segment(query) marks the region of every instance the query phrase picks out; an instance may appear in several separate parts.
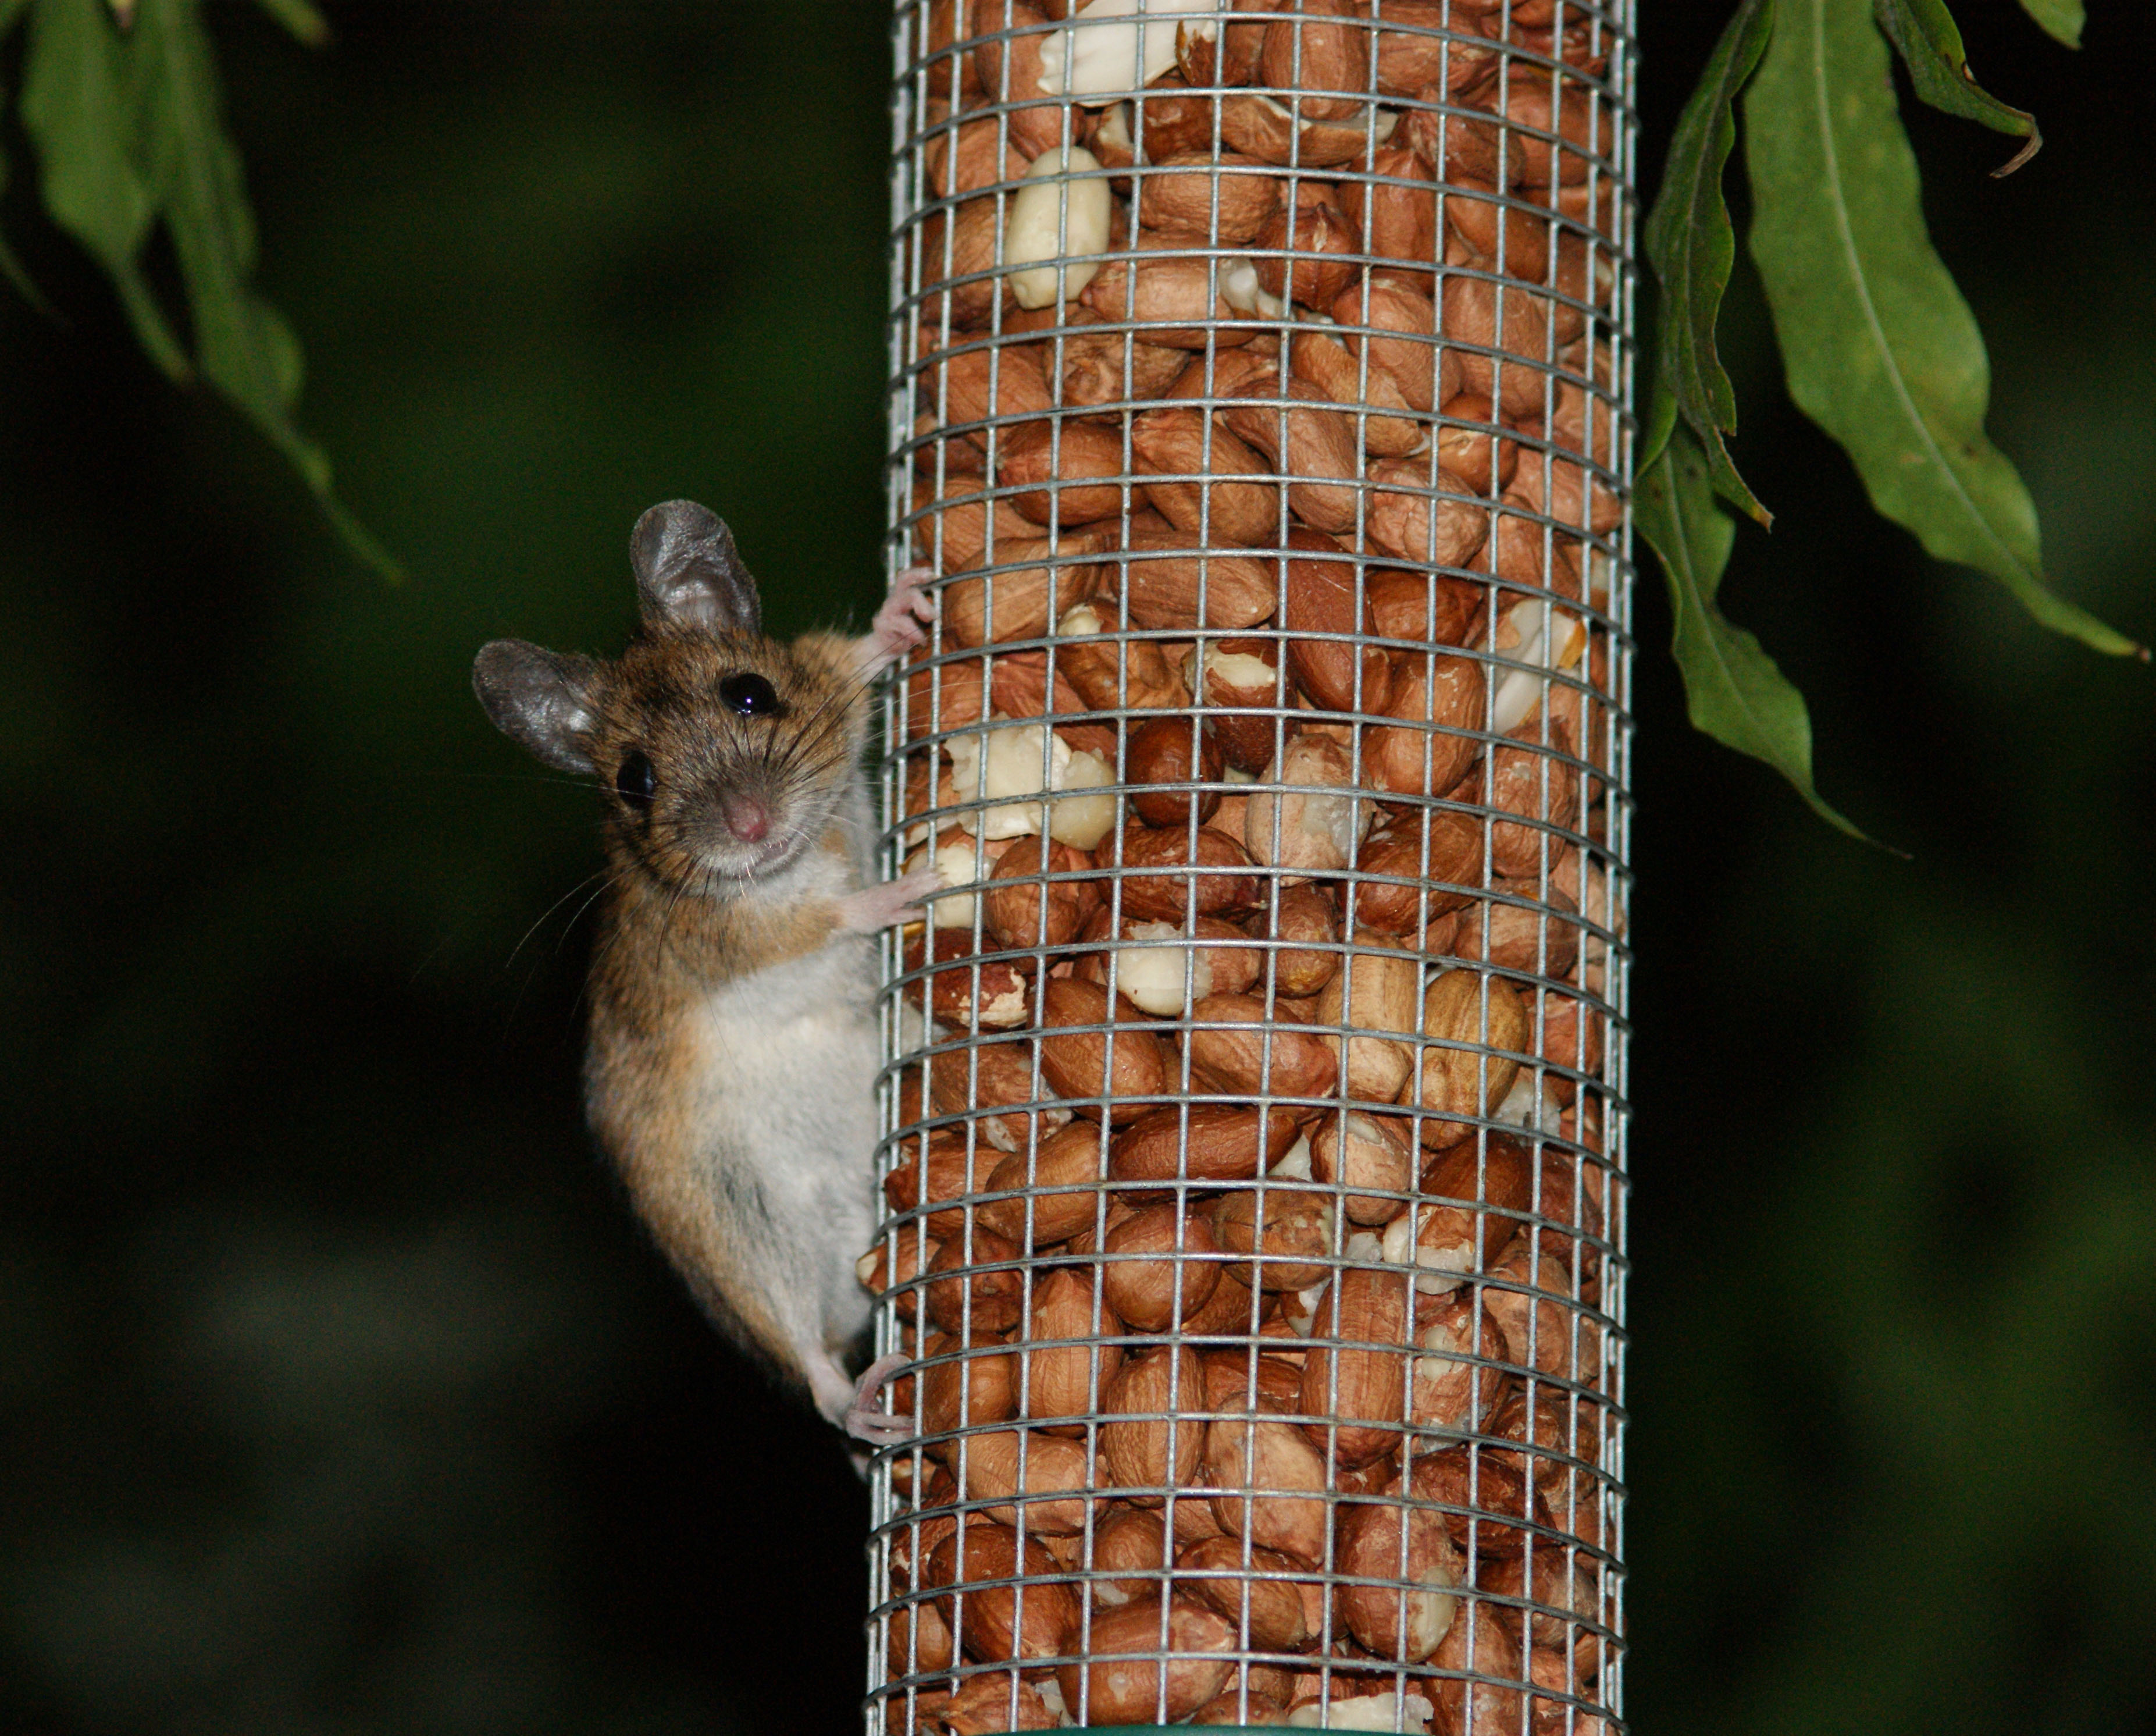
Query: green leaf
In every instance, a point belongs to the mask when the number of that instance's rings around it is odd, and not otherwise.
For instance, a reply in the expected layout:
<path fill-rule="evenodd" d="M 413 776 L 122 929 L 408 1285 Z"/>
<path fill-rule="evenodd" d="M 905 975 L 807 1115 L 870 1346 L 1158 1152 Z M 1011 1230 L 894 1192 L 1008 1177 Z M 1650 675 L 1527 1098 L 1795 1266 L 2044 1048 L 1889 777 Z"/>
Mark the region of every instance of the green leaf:
<path fill-rule="evenodd" d="M 1984 437 L 1989 372 L 1981 336 L 1949 274 L 1932 249 L 1922 218 L 1916 165 L 1896 110 L 1886 43 L 1874 27 L 1866 0 L 1782 0 L 1781 23 L 1743 100 L 1754 214 L 1750 244 L 1766 290 L 1794 398 L 1851 456 L 1877 511 L 1912 532 L 1933 557 L 1973 566 L 1999 578 L 2041 622 L 2109 654 L 2132 654 L 2140 648 L 2046 588 L 2034 507 L 2013 465 Z"/>
<path fill-rule="evenodd" d="M 1659 556 L 1667 579 L 1675 621 L 1673 650 L 1685 680 L 1691 722 L 1704 733 L 1779 770 L 1817 814 L 1854 838 L 1866 835 L 1819 796 L 1813 784 L 1810 727 L 1804 700 L 1751 634 L 1732 624 L 1719 611 L 1715 598 L 1735 537 L 1736 523 L 1718 502 L 1703 446 L 1686 425 L 1674 426 L 1664 449 L 1639 477 L 1635 494 L 1635 526 Z M 1669 421 L 1661 400 L 1650 417 Z"/>
<path fill-rule="evenodd" d="M 309 0 L 257 0 L 260 8 L 288 30 L 298 41 L 311 48 L 320 48 L 327 43 L 331 33 L 326 19 Z"/>
<path fill-rule="evenodd" d="M 1675 397 L 1665 383 L 1656 382 L 1648 415 L 1643 425 L 1637 471 L 1642 475 L 1666 448 L 1679 416 Z"/>
<path fill-rule="evenodd" d="M 1722 439 L 1738 429 L 1733 390 L 1716 352 L 1716 322 L 1734 257 L 1734 235 L 1721 186 L 1724 168 L 1735 138 L 1733 100 L 1751 75 L 1773 32 L 1774 0 L 1743 0 L 1720 39 L 1671 136 L 1661 192 L 1645 229 L 1645 247 L 1663 289 L 1657 336 L 1656 378 L 1668 387 L 1703 446 L 1716 485 L 1725 496 L 1764 526 L 1772 519 L 1737 473 Z M 1660 443 L 1651 443 L 1641 458 L 1642 469 L 1658 455 Z"/>
<path fill-rule="evenodd" d="M 173 241 L 192 317 L 198 357 L 203 372 L 257 424 L 295 466 L 356 553 L 388 575 L 397 576 L 397 565 L 334 499 L 328 458 L 300 431 L 292 414 L 303 374 L 299 346 L 280 316 L 250 285 L 256 240 L 237 151 L 223 131 L 212 49 L 200 20 L 198 0 L 141 0 L 136 28 L 144 130 L 151 185 Z"/>
<path fill-rule="evenodd" d="M 2078 49 L 2086 18 L 2082 0 L 2020 0 L 2025 11 L 2046 33 L 2066 46 Z"/>
<path fill-rule="evenodd" d="M 42 312 L 50 313 L 24 268 L 3 237 L 0 235 L 0 276 L 5 276 L 25 300 Z M 28 0 L 0 0 L 0 42 L 3 42 L 25 8 Z M 4 153 L 0 153 L 0 193 L 4 193 L 8 165 Z M 0 120 L 4 120 L 6 91 L 0 88 Z"/>
<path fill-rule="evenodd" d="M 134 149 L 138 126 L 119 36 L 97 0 L 38 0 L 29 34 L 22 100 L 23 123 L 40 156 L 42 198 L 54 222 L 86 249 L 110 275 L 142 347 L 164 373 L 178 382 L 191 377 L 189 363 L 140 270 L 139 256 L 155 217 L 155 201 Z"/>
<path fill-rule="evenodd" d="M 1979 121 L 1995 131 L 2025 138 L 2028 142 L 2008 162 L 1993 172 L 1995 178 L 2015 172 L 2041 149 L 2042 140 L 2033 116 L 2005 104 L 1983 90 L 1969 70 L 1958 29 L 1943 0 L 1874 0 L 1876 22 L 1903 58 L 1917 97 L 1937 110 Z"/>

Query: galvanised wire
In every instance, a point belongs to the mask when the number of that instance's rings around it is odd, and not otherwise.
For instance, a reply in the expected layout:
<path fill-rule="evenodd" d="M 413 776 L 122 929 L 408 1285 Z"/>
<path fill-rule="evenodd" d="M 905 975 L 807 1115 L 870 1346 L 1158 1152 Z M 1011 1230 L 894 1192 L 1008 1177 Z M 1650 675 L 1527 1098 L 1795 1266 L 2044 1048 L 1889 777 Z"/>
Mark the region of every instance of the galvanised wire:
<path fill-rule="evenodd" d="M 875 1255 L 880 1351 L 912 1348 L 901 1403 L 920 1432 L 874 1461 L 869 1728 L 908 1732 L 1099 1720 L 1097 1624 L 1160 1587 L 1158 1635 L 1117 1649 L 1170 1716 L 1180 1672 L 1222 1679 L 1210 1717 L 1263 1722 L 1275 1700 L 1400 1729 L 1607 1729 L 1622 1711 L 1622 1395 L 1631 591 L 1628 496 L 1633 355 L 1634 21 L 1630 0 L 1379 0 L 1357 7 L 1279 3 L 1290 52 L 1276 83 L 1142 83 L 1147 42 L 1253 25 L 1254 13 L 1168 0 L 1029 8 L 1019 0 L 901 0 L 896 10 L 891 503 L 894 562 L 935 569 L 942 619 L 891 691 L 880 778 L 891 866 L 950 847 L 939 936 L 892 945 L 884 1004 L 889 1213 Z M 1325 788 L 1418 846 L 1409 857 L 1323 874 L 1346 919 L 1325 952 L 1348 986 L 1405 943 L 1421 980 L 1471 970 L 1483 1009 L 1509 994 L 1531 1014 L 1518 1046 L 1358 1022 L 1281 993 L 1283 915 L 1306 876 L 1282 865 L 1282 748 L 1313 727 L 1343 739 L 1349 773 Z M 1298 1034 L 1345 1045 L 1375 1036 L 1474 1066 L 1475 1108 L 1414 1187 L 1356 1195 L 1399 1215 L 1366 1229 L 1304 1164 L 1224 1179 L 1189 1168 L 1192 1116 L 1254 1107 L 1319 1133 L 1353 1112 L 1432 1119 L 1418 1104 L 1299 1088 L 1281 1057 Z M 1160 714 L 1146 674 L 1226 646 L 1271 665 L 1270 691 L 1183 706 L 1271 749 L 1264 774 L 1127 777 L 1132 734 Z M 1379 251 L 1364 223 L 1337 252 L 1223 234 L 1227 172 L 1275 178 L 1284 209 L 1430 198 L 1429 252 Z M 1137 798 L 1187 794 L 1189 855 L 1213 795 L 1272 802 L 1263 860 L 1137 870 L 1118 859 Z M 1095 1090 L 1045 1076 L 1039 1039 L 1051 983 L 1086 969 L 1122 988 L 1152 954 L 1168 958 L 1173 1012 L 1059 1024 L 1057 1036 L 1098 1038 Z M 1252 1215 L 1332 1207 L 1324 1245 L 1295 1251 L 1314 1281 L 1288 1297 L 1253 1281 L 1239 1314 L 1187 1299 L 1283 1266 L 1193 1228 L 1240 1195 Z M 1055 295 L 1038 311 L 1013 303 L 1004 247 L 1029 163 L 1071 145 L 1094 148 L 1102 166 L 1056 174 Z M 1095 823 L 1111 814 L 1095 859 L 996 881 L 1039 891 L 1033 935 L 992 933 L 978 898 L 997 845 Z M 1265 1011 L 1256 1088 L 1227 1088 L 1192 1063 L 1192 1037 L 1249 1028 L 1189 1010 L 1220 967 L 1255 972 Z M 1254 1482 L 1255 1466 L 1193 1459 L 1253 1414 L 1285 1421 L 1324 1456 L 1322 1488 Z M 1360 1466 L 1339 1379 L 1357 1350 L 1392 1360 L 1407 1389 L 1397 1452 Z M 1076 279 L 1174 259 L 1203 271 L 1199 310 L 1075 303 Z M 1434 586 L 1422 614 L 1369 617 L 1379 574 L 1408 570 L 1473 583 L 1483 602 L 1471 636 L 1445 639 Z M 1132 226 L 1152 181 L 1205 175 L 1207 229 L 1148 249 Z M 1474 716 L 1399 717 L 1371 684 L 1378 652 L 1390 682 L 1479 675 Z M 1035 76 L 1045 46 L 1072 61 L 1120 29 L 1132 72 L 1075 102 Z M 1348 627 L 1282 623 L 1289 559 L 1344 577 L 1354 603 Z M 1181 1136 L 1173 1175 L 1115 1177 L 1116 1142 L 1145 1110 L 1166 1112 Z M 1373 1271 L 1409 1284 L 1412 1344 L 1343 1317 L 1342 1292 Z M 1353 660 L 1349 694 L 1316 718 L 1297 697 L 1291 646 L 1337 646 Z M 1353 470 L 1292 468 L 1297 411 L 1335 410 L 1355 429 Z M 1315 30 L 1338 24 L 1368 37 L 1370 84 L 1345 93 L 1312 77 Z M 1199 448 L 1173 467 L 1141 461 L 1138 419 L 1172 404 L 1198 412 Z M 1166 1279 L 1164 1331 L 1130 1330 L 1104 1303 L 1119 1266 Z M 1315 1554 L 1265 1554 L 1260 1510 L 1303 1499 L 1322 1509 Z M 1282 1584 L 1295 1590 L 1311 1632 L 1291 1647 L 1260 1643 L 1257 1600 Z M 1141 877 L 1188 892 L 1184 920 L 1133 935 L 1127 907 Z M 1259 270 L 1276 264 L 1284 287 L 1344 269 L 1350 294 L 1323 308 L 1265 299 Z M 1461 1564 L 1448 1588 L 1417 1580 L 1418 1516 L 1438 1515 Z M 1058 1271 L 1090 1274 L 1079 1318 L 1037 1337 L 1027 1325 Z M 1174 1205 L 1167 1248 L 1104 1248 L 1131 1205 Z M 1136 1411 L 1108 1409 L 1113 1367 L 1164 1366 L 1165 1400 Z M 1419 338 L 1386 321 L 1384 284 L 1427 285 L 1439 316 Z M 1115 1053 L 1169 1034 L 1172 1063 L 1141 1092 L 1119 1089 Z M 1458 1598 L 1445 1646 L 1414 1657 L 1414 1599 L 1443 1588 Z M 1190 914 L 1224 884 L 1258 886 L 1256 916 L 1224 934 Z M 1051 937 L 1050 897 L 1105 887 L 1104 928 Z M 1101 1162 L 1081 1186 L 1042 1177 L 1042 1152 L 1067 1127 Z M 1176 1644 L 1174 1613 L 1210 1597 L 1232 1631 L 1198 1656 Z M 1342 342 L 1353 371 L 1317 388 L 1287 364 L 1297 343 Z M 1074 193 L 1106 180 L 1116 227 L 1096 244 L 1073 238 Z M 1433 1271 L 1399 1235 L 1463 1220 L 1471 1239 Z M 1188 619 L 1147 620 L 1137 598 L 1168 573 L 1192 579 Z M 1115 1429 L 1157 1429 L 1158 1476 L 1114 1461 Z M 1168 1541 L 1135 1564 L 1118 1552 L 1128 1513 L 1157 1514 Z M 1388 426 L 1431 435 L 1414 472 L 1378 471 Z M 964 1531 L 1014 1553 L 934 1584 Z M 1438 456 L 1496 464 L 1510 447 L 1511 485 L 1466 488 Z M 1416 904 L 1404 942 L 1358 927 L 1388 894 Z M 1423 1379 L 1469 1394 L 1442 1426 L 1411 1414 Z M 1370 540 L 1373 515 L 1423 514 L 1420 551 Z M 1105 646 L 1115 660 L 1107 704 L 1064 679 Z M 1390 1594 L 1395 1643 L 1349 1619 L 1357 1594 Z M 1396 1557 L 1342 1560 L 1348 1524 L 1398 1536 Z M 1269 528 L 1227 521 L 1245 475 L 1274 501 Z M 1281 161 L 1227 157 L 1268 121 L 1288 117 Z M 1181 482 L 1186 521 L 1168 537 L 1132 531 Z M 1433 839 L 1466 820 L 1482 840 L 1473 859 L 1438 863 Z M 1311 122 L 1328 97 L 1361 137 L 1352 157 Z M 1222 416 L 1271 417 L 1270 454 L 1229 439 Z M 1485 521 L 1475 552 L 1446 559 L 1446 514 Z M 1282 352 L 1269 389 L 1238 384 L 1254 344 Z M 1115 462 L 1080 477 L 1065 459 L 1105 429 Z M 1296 1355 L 1327 1371 L 1316 1394 L 1276 1389 Z M 1328 545 L 1290 533 L 1347 498 Z M 1419 53 L 1436 79 L 1409 90 L 1385 73 Z M 1058 628 L 1081 595 L 1102 617 L 1082 638 Z M 1462 211 L 1495 234 L 1486 251 L 1456 248 Z M 1548 185 L 1514 172 L 1539 155 L 1565 168 Z M 1493 1107 L 1481 1087 L 1511 1067 L 1522 1082 Z M 1424 1323 L 1465 1302 L 1465 1338 Z M 1437 398 L 1448 365 L 1485 389 Z M 1086 742 L 1102 783 L 1067 783 Z M 1230 1539 L 1226 1561 L 1188 1554 L 1208 1534 Z M 1421 1187 L 1448 1158 L 1454 1179 L 1441 1199 Z"/>

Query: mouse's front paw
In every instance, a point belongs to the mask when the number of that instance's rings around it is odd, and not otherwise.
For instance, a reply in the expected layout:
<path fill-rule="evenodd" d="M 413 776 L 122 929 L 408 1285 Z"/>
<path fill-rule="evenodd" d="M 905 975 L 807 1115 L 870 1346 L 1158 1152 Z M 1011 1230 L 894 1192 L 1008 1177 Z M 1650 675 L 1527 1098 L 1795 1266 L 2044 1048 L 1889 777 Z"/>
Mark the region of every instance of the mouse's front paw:
<path fill-rule="evenodd" d="M 875 617 L 866 641 L 866 650 L 879 667 L 887 664 L 927 641 L 923 624 L 935 619 L 936 599 L 923 588 L 935 576 L 932 567 L 916 566 L 903 570 L 896 576 L 885 601 Z"/>
<path fill-rule="evenodd" d="M 842 927 L 848 931 L 874 933 L 894 924 L 919 920 L 925 915 L 921 902 L 944 888 L 941 876 L 932 868 L 921 868 L 907 874 L 896 881 L 867 887 L 844 896 L 838 903 Z"/>

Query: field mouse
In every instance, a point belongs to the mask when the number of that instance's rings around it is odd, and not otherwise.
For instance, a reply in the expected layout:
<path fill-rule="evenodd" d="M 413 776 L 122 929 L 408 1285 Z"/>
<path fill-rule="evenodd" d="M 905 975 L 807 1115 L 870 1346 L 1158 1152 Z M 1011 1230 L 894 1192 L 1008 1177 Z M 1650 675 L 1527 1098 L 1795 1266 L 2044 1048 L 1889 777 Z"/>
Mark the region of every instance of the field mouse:
<path fill-rule="evenodd" d="M 932 871 L 877 885 L 870 874 L 871 826 L 862 767 L 872 678 L 925 635 L 918 621 L 933 614 L 916 571 L 900 574 L 864 638 L 814 632 L 785 644 L 762 634 L 759 594 L 726 526 L 701 505 L 676 500 L 644 512 L 630 538 L 642 624 L 619 659 L 608 662 L 499 639 L 478 653 L 474 688 L 495 725 L 551 767 L 600 781 L 608 872 L 590 977 L 586 1099 L 589 1120 L 651 1231 L 716 1325 L 743 1348 L 806 1387 L 820 1412 L 859 1440 L 893 1440 L 911 1426 L 875 1407 L 886 1364 L 850 1379 L 844 1361 L 864 1339 L 872 1305 L 854 1266 L 875 1230 L 873 937 L 937 886 Z"/>

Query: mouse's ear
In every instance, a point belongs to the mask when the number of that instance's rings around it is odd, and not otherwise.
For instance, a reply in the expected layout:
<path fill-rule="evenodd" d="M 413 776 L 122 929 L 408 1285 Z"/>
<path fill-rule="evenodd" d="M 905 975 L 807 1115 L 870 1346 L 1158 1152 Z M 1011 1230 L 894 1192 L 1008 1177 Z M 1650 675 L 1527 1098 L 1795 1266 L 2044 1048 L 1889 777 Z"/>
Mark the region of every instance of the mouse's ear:
<path fill-rule="evenodd" d="M 739 557 L 731 532 L 709 509 L 690 501 L 674 501 L 656 505 L 641 516 L 631 535 L 631 558 L 644 620 L 718 633 L 759 633 L 760 601 L 755 583 Z"/>
<path fill-rule="evenodd" d="M 596 722 L 592 698 L 598 690 L 599 669 L 594 660 L 578 655 L 555 654 L 521 640 L 497 640 L 485 645 L 475 658 L 474 690 L 495 727 L 546 763 L 562 771 L 588 776 L 596 770 L 583 743 Z"/>

